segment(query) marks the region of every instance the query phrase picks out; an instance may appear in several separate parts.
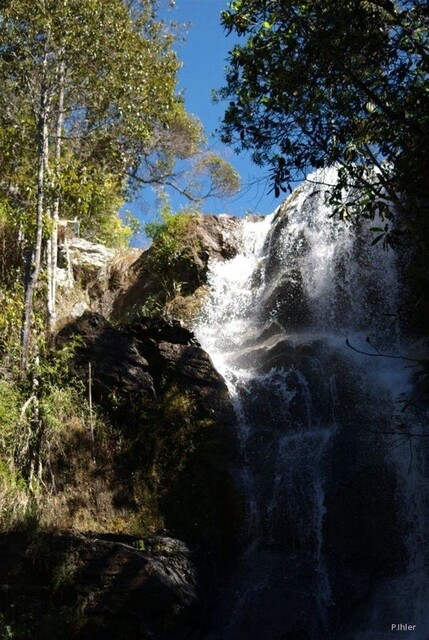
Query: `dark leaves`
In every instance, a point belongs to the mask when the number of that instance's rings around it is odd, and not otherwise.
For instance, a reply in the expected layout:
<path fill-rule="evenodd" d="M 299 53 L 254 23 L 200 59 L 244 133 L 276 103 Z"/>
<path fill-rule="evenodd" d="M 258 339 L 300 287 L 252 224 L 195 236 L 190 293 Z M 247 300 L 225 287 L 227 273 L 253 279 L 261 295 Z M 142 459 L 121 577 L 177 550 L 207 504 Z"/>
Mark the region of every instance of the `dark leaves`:
<path fill-rule="evenodd" d="M 353 184 L 361 193 L 342 215 L 388 220 L 391 216 L 387 202 L 400 193 L 414 206 L 429 199 L 427 174 L 429 143 L 426 133 L 429 129 L 426 88 L 427 54 L 423 48 L 423 34 L 427 29 L 429 17 L 419 3 L 404 3 L 401 12 L 388 12 L 391 2 L 339 2 L 335 0 L 267 2 L 263 0 L 235 0 L 223 15 L 223 24 L 239 35 L 248 35 L 248 42 L 241 41 L 230 56 L 230 62 L 240 73 L 228 77 L 223 96 L 233 101 L 239 98 L 240 110 L 233 103 L 227 108 L 226 127 L 239 134 L 241 148 L 252 148 L 255 158 L 271 167 L 271 190 L 278 198 L 293 178 L 312 167 L 317 168 L 335 163 L 341 165 L 340 182 Z M 368 178 L 367 169 L 376 165 L 382 167 L 384 194 L 375 186 L 371 195 L 366 192 Z M 381 229 L 373 241 L 391 248 L 397 241 L 395 233 Z"/>

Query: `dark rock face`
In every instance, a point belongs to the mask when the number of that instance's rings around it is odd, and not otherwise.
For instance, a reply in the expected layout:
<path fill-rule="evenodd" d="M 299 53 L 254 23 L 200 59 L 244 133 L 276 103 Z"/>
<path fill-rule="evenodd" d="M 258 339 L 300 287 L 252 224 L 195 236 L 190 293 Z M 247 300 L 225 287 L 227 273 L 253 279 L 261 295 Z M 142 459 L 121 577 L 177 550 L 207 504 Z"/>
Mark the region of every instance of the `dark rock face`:
<path fill-rule="evenodd" d="M 59 346 L 74 337 L 82 344 L 77 349 L 74 365 L 77 373 L 84 379 L 88 379 L 88 366 L 90 362 L 93 369 L 93 389 L 94 399 L 99 402 L 108 402 L 113 391 L 120 388 L 123 394 L 141 395 L 147 398 L 154 398 L 153 380 L 148 373 L 149 366 L 147 360 L 140 355 L 134 343 L 130 341 L 116 329 L 101 315 L 97 313 L 85 312 L 82 316 L 62 329 L 58 335 L 57 340 Z"/>
<path fill-rule="evenodd" d="M 192 551 L 182 542 L 169 538 L 154 537 L 148 540 L 145 550 L 141 551 L 124 542 L 86 538 L 82 536 L 42 534 L 32 540 L 21 534 L 8 534 L 0 537 L 2 584 L 0 595 L 1 610 L 19 636 L 20 640 L 65 637 L 80 640 L 145 640 L 175 640 L 199 638 L 204 621 L 204 610 L 201 584 Z"/>
<path fill-rule="evenodd" d="M 284 256 L 284 236 L 288 234 L 289 216 L 289 207 L 293 205 L 294 195 L 281 205 L 273 222 L 273 230 L 270 236 L 270 243 L 264 267 L 265 279 L 267 286 L 260 302 L 261 312 L 268 321 L 270 311 L 276 308 L 276 317 L 281 324 L 289 329 L 294 328 L 302 328 L 308 325 L 310 316 L 301 272 L 294 258 L 304 256 L 309 249 L 304 236 L 298 236 L 290 252 L 292 259 L 285 265 Z"/>
<path fill-rule="evenodd" d="M 93 393 L 96 401 L 112 409 L 112 395 L 120 395 L 127 403 L 127 412 L 132 402 L 136 402 L 140 408 L 161 396 L 166 379 L 174 380 L 193 397 L 199 417 L 209 419 L 221 426 L 229 426 L 235 424 L 235 417 L 226 386 L 222 378 L 214 368 L 208 355 L 203 351 L 190 331 L 175 320 L 144 318 L 131 324 L 115 327 L 98 313 L 85 312 L 81 317 L 61 330 L 57 338 L 59 345 L 75 336 L 81 344 L 77 347 L 74 365 L 76 373 L 83 378 L 87 377 L 89 362 L 92 366 Z"/>
<path fill-rule="evenodd" d="M 103 621 L 103 632 L 115 636 L 114 629 L 133 620 L 137 632 L 136 637 L 146 637 L 163 639 L 189 637 L 195 637 L 195 630 L 202 623 L 198 618 L 202 608 L 199 594 L 201 587 L 198 582 L 197 570 L 191 558 L 191 552 L 183 543 L 166 538 L 160 540 L 158 544 L 152 544 L 154 551 L 148 553 L 135 550 L 127 545 L 101 541 L 90 542 L 83 547 L 79 555 L 79 560 L 82 565 L 79 578 L 91 592 L 91 601 L 86 610 L 89 621 L 86 628 L 78 636 L 82 639 L 92 639 L 101 617 Z M 91 617 L 96 621 L 91 624 Z"/>
<path fill-rule="evenodd" d="M 134 493 L 136 483 L 142 486 L 164 518 L 165 525 L 177 535 L 188 540 L 204 540 L 222 554 L 228 554 L 234 545 L 242 510 L 231 478 L 236 454 L 232 430 L 236 419 L 224 381 L 214 368 L 209 357 L 197 343 L 192 333 L 177 321 L 145 318 L 130 324 L 115 327 L 99 314 L 86 312 L 83 316 L 61 330 L 57 338 L 58 345 L 78 337 L 73 367 L 76 375 L 88 382 L 88 362 L 92 367 L 92 391 L 94 400 L 101 407 L 120 434 L 123 442 L 121 453 L 115 461 L 125 495 Z"/>

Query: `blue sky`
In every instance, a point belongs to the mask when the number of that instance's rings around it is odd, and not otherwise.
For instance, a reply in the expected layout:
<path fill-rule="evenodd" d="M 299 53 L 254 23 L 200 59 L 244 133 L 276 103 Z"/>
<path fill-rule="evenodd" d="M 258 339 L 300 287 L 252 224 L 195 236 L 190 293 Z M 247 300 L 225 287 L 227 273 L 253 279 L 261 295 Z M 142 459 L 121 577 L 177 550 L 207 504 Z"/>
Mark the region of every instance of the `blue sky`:
<path fill-rule="evenodd" d="M 210 147 L 231 163 L 241 176 L 243 188 L 239 194 L 228 200 L 209 199 L 201 206 L 204 211 L 212 213 L 229 213 L 240 216 L 250 211 L 254 213 L 269 214 L 279 203 L 271 194 L 267 194 L 269 187 L 265 179 L 266 171 L 260 169 L 252 163 L 248 154 L 237 154 L 217 141 L 213 131 L 219 126 L 223 111 L 222 104 L 213 104 L 212 99 L 212 90 L 220 88 L 224 83 L 224 70 L 228 53 L 234 43 L 233 36 L 227 37 L 220 23 L 220 12 L 227 7 L 227 0 L 176 0 L 176 7 L 162 15 L 168 20 L 174 20 L 181 24 L 190 23 L 185 42 L 177 44 L 176 49 L 184 65 L 179 73 L 178 90 L 184 93 L 186 108 L 201 120 L 206 130 Z M 154 198 L 146 189 L 130 209 L 144 222 L 154 214 Z M 174 208 L 180 208 L 181 201 L 173 196 L 172 203 Z M 257 185 L 249 186 L 254 181 L 260 179 Z"/>

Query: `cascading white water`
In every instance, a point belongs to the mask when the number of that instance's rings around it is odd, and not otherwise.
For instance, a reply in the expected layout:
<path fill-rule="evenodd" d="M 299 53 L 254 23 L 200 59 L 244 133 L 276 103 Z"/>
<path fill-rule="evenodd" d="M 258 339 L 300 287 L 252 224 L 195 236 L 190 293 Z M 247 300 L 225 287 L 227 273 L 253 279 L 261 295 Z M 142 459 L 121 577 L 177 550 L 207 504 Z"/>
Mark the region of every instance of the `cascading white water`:
<path fill-rule="evenodd" d="M 240 455 L 236 481 L 248 507 L 242 534 L 242 550 L 221 599 L 210 640 L 361 640 L 395 637 L 390 625 L 405 621 L 417 625 L 413 640 L 429 640 L 429 624 L 423 603 L 429 598 L 427 574 L 428 521 L 419 492 L 423 485 L 426 452 L 413 443 L 416 459 L 410 474 L 405 468 L 408 452 L 377 432 L 390 430 L 395 397 L 409 388 L 409 376 L 400 360 L 366 357 L 349 349 L 344 339 L 367 352 L 366 335 L 382 347 L 398 348 L 396 331 L 386 319 L 396 312 L 400 292 L 394 254 L 370 246 L 371 235 L 364 229 L 335 223 L 326 204 L 326 185 L 335 183 L 335 170 L 313 174 L 272 216 L 242 222 L 242 249 L 234 259 L 210 265 L 211 297 L 195 326 L 197 337 L 228 384 L 239 422 L 237 437 Z"/>

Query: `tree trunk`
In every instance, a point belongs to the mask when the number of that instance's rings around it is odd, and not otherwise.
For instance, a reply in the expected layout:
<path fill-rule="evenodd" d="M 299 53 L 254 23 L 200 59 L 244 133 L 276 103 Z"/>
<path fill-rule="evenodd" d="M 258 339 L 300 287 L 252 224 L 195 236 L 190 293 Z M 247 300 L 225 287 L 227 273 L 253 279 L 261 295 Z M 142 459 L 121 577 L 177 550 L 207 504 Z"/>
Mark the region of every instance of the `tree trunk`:
<path fill-rule="evenodd" d="M 62 140 L 62 132 L 64 120 L 64 96 L 65 74 L 65 64 L 63 60 L 60 64 L 58 76 L 59 89 L 58 104 L 58 111 L 56 125 L 55 152 L 55 178 L 56 182 L 55 189 L 55 195 L 51 214 L 52 220 L 52 230 L 49 245 L 49 254 L 48 258 L 49 262 L 48 295 L 48 332 L 52 333 L 54 329 L 56 320 L 56 274 L 58 255 L 58 223 L 59 217 L 60 197 L 58 185 L 58 179 L 60 167 Z"/>
<path fill-rule="evenodd" d="M 38 158 L 36 224 L 35 244 L 32 253 L 32 262 L 29 275 L 25 284 L 23 322 L 21 340 L 21 373 L 24 377 L 28 371 L 31 340 L 31 328 L 33 316 L 34 296 L 39 277 L 41 262 L 43 231 L 43 218 L 45 194 L 45 170 L 47 165 L 48 149 L 48 137 L 49 95 L 47 78 L 48 52 L 46 47 L 43 62 L 43 74 L 40 93 L 40 105 L 37 125 L 38 143 Z"/>

